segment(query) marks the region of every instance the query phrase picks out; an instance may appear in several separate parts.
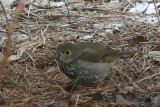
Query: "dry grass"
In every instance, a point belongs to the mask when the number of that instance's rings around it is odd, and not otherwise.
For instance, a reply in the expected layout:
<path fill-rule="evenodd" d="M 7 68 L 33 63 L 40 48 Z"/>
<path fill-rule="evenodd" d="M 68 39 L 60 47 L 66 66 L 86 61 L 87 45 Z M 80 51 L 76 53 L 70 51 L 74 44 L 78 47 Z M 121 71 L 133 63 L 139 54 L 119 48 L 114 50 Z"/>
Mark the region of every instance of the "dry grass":
<path fill-rule="evenodd" d="M 130 13 L 122 12 L 117 12 L 116 13 L 117 9 L 113 10 L 115 11 L 108 14 L 103 11 L 97 11 L 95 14 L 94 11 L 88 10 L 79 10 L 80 14 L 76 11 L 70 10 L 70 17 L 66 14 L 67 12 L 66 6 L 62 8 L 56 8 L 52 10 L 52 17 L 50 9 L 44 9 L 40 10 L 37 8 L 31 11 L 24 11 L 21 16 L 15 31 L 14 34 L 11 47 L 12 54 L 16 54 L 20 50 L 15 46 L 27 41 L 31 41 L 41 43 L 43 43 L 39 46 L 33 46 L 33 48 L 26 50 L 23 54 L 20 60 L 8 63 L 5 72 L 12 80 L 20 86 L 26 88 L 28 91 L 23 91 L 15 86 L 4 77 L 1 81 L 1 94 L 6 100 L 6 106 L 21 106 L 19 107 L 28 106 L 37 106 L 42 107 L 47 106 L 55 102 L 59 102 L 63 106 L 68 106 L 70 101 L 72 106 L 76 107 L 83 107 L 88 105 L 92 107 L 96 107 L 96 105 L 102 106 L 120 106 L 124 107 L 130 106 L 126 104 L 119 104 L 117 100 L 117 95 L 123 95 L 127 96 L 127 101 L 131 99 L 138 99 L 143 96 L 150 95 L 159 95 L 160 85 L 159 81 L 160 81 L 159 75 L 160 70 L 159 67 L 160 63 L 154 55 L 148 55 L 149 52 L 154 51 L 159 51 L 160 49 L 159 43 L 158 25 L 146 24 L 137 20 L 132 20 Z M 104 82 L 100 84 L 96 87 L 84 87 L 80 86 L 76 91 L 72 92 L 67 92 L 63 89 L 67 84 L 70 80 L 63 74 L 59 70 L 57 66 L 56 62 L 54 58 L 55 49 L 58 44 L 65 42 L 65 41 L 69 41 L 73 42 L 84 41 L 99 42 L 115 49 L 129 51 L 137 50 L 141 53 L 130 56 L 125 57 L 115 64 L 114 68 L 111 71 L 108 78 Z M 125 25 L 119 28 L 119 32 L 115 34 L 111 33 L 107 33 L 105 30 L 109 23 L 120 23 Z M 18 40 L 17 35 L 25 34 L 29 36 L 26 40 Z M 85 38 L 84 39 L 85 35 L 92 35 L 92 38 Z M 141 14 L 141 18 L 147 16 Z M 99 27 L 95 27 L 95 24 L 99 24 Z M 69 18 L 70 18 L 72 23 L 69 23 Z M 0 34 L 4 34 L 2 31 Z M 95 98 L 99 98 L 98 100 Z"/>

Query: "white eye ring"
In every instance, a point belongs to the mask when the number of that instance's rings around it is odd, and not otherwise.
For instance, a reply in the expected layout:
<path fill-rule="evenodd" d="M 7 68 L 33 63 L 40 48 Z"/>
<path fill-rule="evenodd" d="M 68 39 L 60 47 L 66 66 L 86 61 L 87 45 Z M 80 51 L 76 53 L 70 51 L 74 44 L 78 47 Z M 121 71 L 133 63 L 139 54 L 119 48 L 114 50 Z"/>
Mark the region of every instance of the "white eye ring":
<path fill-rule="evenodd" d="M 65 52 L 66 55 L 70 55 L 72 53 L 68 50 L 66 51 Z"/>

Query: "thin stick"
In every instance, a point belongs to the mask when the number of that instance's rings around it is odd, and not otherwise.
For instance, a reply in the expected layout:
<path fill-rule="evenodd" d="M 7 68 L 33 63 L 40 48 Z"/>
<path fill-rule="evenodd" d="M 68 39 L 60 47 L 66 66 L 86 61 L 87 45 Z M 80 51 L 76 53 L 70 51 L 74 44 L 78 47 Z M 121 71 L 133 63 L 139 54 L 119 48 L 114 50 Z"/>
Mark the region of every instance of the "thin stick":
<path fill-rule="evenodd" d="M 68 95 L 68 94 L 60 85 L 55 82 L 54 82 L 61 90 L 62 91 L 64 95 Z"/>
<path fill-rule="evenodd" d="M 20 16 L 21 12 L 22 11 L 24 7 L 24 3 L 20 2 L 18 5 L 18 9 L 17 7 L 15 14 L 16 13 L 12 21 L 11 27 L 10 25 L 8 31 L 7 35 L 8 39 L 7 38 L 6 45 L 4 55 L 4 57 L 2 61 L 2 63 L 0 69 L 0 77 L 2 77 L 5 67 L 7 63 L 8 59 L 10 55 L 10 49 L 9 51 L 11 41 L 11 37 L 13 34 L 15 27 L 15 26 L 18 21 L 18 17 Z"/>
<path fill-rule="evenodd" d="M 79 98 L 80 95 L 78 93 L 77 97 L 75 107 L 77 107 L 78 102 Z"/>
<path fill-rule="evenodd" d="M 160 72 L 157 73 L 152 75 L 144 78 L 138 81 L 134 82 L 135 83 L 140 83 L 140 82 L 154 77 L 155 76 L 156 76 L 160 74 Z"/>
<path fill-rule="evenodd" d="M 156 13 L 158 19 L 159 25 L 160 27 L 160 18 L 158 13 L 158 9 L 156 5 L 156 1 L 154 0 L 153 0 L 156 12 Z"/>
<path fill-rule="evenodd" d="M 65 4 L 65 5 L 67 8 L 67 10 L 69 18 L 69 22 L 71 23 L 70 16 L 70 14 L 68 6 L 65 0 L 64 0 Z M 68 1 L 69 0 L 67 0 L 67 1 Z"/>

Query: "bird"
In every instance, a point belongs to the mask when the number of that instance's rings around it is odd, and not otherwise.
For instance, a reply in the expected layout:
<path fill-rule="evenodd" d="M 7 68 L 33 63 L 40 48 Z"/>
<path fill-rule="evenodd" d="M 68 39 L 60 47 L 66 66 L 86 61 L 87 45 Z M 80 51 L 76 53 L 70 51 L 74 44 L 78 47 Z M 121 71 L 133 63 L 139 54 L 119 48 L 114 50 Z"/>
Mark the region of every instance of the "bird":
<path fill-rule="evenodd" d="M 77 79 L 79 79 L 82 84 L 97 84 L 101 82 L 107 77 L 109 72 L 113 66 L 120 58 L 122 56 L 126 53 L 116 50 L 110 48 L 97 42 L 82 42 L 74 44 L 70 42 L 68 42 L 63 44 L 58 45 L 57 50 L 55 54 L 55 57 L 61 71 L 68 77 L 72 80 Z"/>

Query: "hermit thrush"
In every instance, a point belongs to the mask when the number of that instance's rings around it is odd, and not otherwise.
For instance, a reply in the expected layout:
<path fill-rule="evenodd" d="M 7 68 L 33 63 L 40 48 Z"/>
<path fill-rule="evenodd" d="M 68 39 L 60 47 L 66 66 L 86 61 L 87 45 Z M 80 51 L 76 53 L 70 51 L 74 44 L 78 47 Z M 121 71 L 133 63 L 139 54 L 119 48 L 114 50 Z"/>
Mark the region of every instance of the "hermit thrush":
<path fill-rule="evenodd" d="M 76 78 L 80 79 L 81 83 L 86 84 L 93 84 L 101 82 L 108 74 L 108 73 L 114 64 L 124 53 L 125 52 L 120 52 L 116 50 L 114 50 L 103 45 L 98 43 L 82 42 L 77 44 L 68 43 L 62 44 L 58 46 L 57 51 L 55 55 L 55 57 L 62 72 L 66 75 L 71 79 L 76 79 Z"/>

